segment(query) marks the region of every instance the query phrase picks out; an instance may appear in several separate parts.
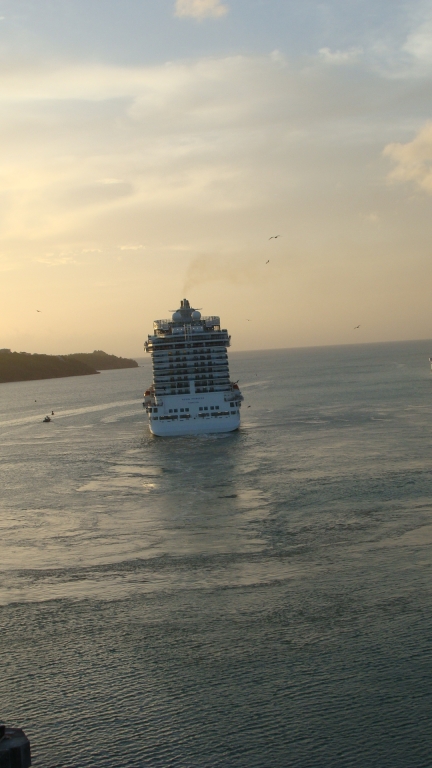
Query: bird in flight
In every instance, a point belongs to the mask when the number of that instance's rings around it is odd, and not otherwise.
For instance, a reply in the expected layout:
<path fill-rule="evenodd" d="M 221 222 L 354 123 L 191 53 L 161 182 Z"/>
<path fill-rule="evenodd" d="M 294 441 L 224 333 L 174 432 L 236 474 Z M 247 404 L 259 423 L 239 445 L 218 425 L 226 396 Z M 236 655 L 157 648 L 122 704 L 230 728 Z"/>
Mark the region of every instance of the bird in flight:
<path fill-rule="evenodd" d="M 41 311 L 40 310 L 36 310 L 36 312 L 40 313 Z"/>
<path fill-rule="evenodd" d="M 360 323 L 358 326 L 354 327 L 354 330 L 360 328 Z"/>
<path fill-rule="evenodd" d="M 270 260 L 268 260 L 267 259 L 266 264 L 268 264 Z"/>
<path fill-rule="evenodd" d="M 271 236 L 269 239 L 269 240 L 274 239 L 276 239 L 280 237 L 282 235 L 277 235 L 275 236 Z"/>
<path fill-rule="evenodd" d="M 246 320 L 250 322 L 250 319 L 246 318 Z"/>

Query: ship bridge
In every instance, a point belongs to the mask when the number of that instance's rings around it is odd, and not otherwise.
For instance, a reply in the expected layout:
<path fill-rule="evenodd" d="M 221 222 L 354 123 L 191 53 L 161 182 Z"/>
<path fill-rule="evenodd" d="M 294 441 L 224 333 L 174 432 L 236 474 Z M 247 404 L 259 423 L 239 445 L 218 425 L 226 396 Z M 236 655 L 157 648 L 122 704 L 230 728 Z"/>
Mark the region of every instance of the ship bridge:
<path fill-rule="evenodd" d="M 172 334 L 181 333 L 184 329 L 192 333 L 196 333 L 208 331 L 220 331 L 220 318 L 216 316 L 202 317 L 200 311 L 191 307 L 188 299 L 182 299 L 180 309 L 173 311 L 171 319 L 154 320 L 153 325 L 155 336 L 163 336 L 167 334 Z"/>

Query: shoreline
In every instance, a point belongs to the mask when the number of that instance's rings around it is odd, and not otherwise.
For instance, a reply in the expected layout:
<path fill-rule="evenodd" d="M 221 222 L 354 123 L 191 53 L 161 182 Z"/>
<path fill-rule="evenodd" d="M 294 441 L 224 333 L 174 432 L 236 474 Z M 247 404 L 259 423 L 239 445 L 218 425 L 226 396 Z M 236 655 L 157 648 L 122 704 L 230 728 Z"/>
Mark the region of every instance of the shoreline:
<path fill-rule="evenodd" d="M 88 375 L 96 375 L 102 370 L 113 370 L 139 367 L 137 362 L 132 359 L 118 357 L 99 351 L 92 353 L 79 353 L 61 356 L 37 354 L 5 350 L 0 352 L 0 384 L 7 383 L 16 383 L 26 381 L 34 381 Z"/>

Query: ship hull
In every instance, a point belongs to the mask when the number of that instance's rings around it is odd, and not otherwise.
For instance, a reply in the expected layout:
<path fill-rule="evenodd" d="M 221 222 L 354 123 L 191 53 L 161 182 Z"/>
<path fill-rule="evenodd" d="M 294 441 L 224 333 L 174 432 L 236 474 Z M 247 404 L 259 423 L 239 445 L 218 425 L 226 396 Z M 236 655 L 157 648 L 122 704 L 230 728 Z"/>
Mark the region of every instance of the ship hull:
<path fill-rule="evenodd" d="M 240 425 L 240 416 L 236 415 L 222 416 L 216 418 L 202 419 L 198 417 L 183 421 L 158 421 L 150 420 L 149 425 L 151 433 L 156 436 L 165 437 L 206 434 L 228 433 L 237 430 Z"/>

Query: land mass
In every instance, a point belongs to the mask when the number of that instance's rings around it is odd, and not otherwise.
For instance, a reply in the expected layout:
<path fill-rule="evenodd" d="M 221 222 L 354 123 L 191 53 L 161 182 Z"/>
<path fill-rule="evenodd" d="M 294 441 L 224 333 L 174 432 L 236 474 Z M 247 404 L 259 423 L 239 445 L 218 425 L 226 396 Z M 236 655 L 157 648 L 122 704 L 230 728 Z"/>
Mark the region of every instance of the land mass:
<path fill-rule="evenodd" d="M 8 350 L 0 351 L 0 383 L 12 382 L 97 374 L 102 370 L 107 370 L 138 367 L 138 363 L 134 360 L 110 355 L 100 350 L 96 350 L 92 353 L 79 353 L 60 356 L 12 352 Z"/>
<path fill-rule="evenodd" d="M 92 353 L 76 353 L 63 356 L 65 360 L 75 360 L 85 364 L 96 369 L 96 371 L 107 370 L 130 368 L 138 367 L 136 360 L 110 355 L 101 350 L 96 350 Z"/>

